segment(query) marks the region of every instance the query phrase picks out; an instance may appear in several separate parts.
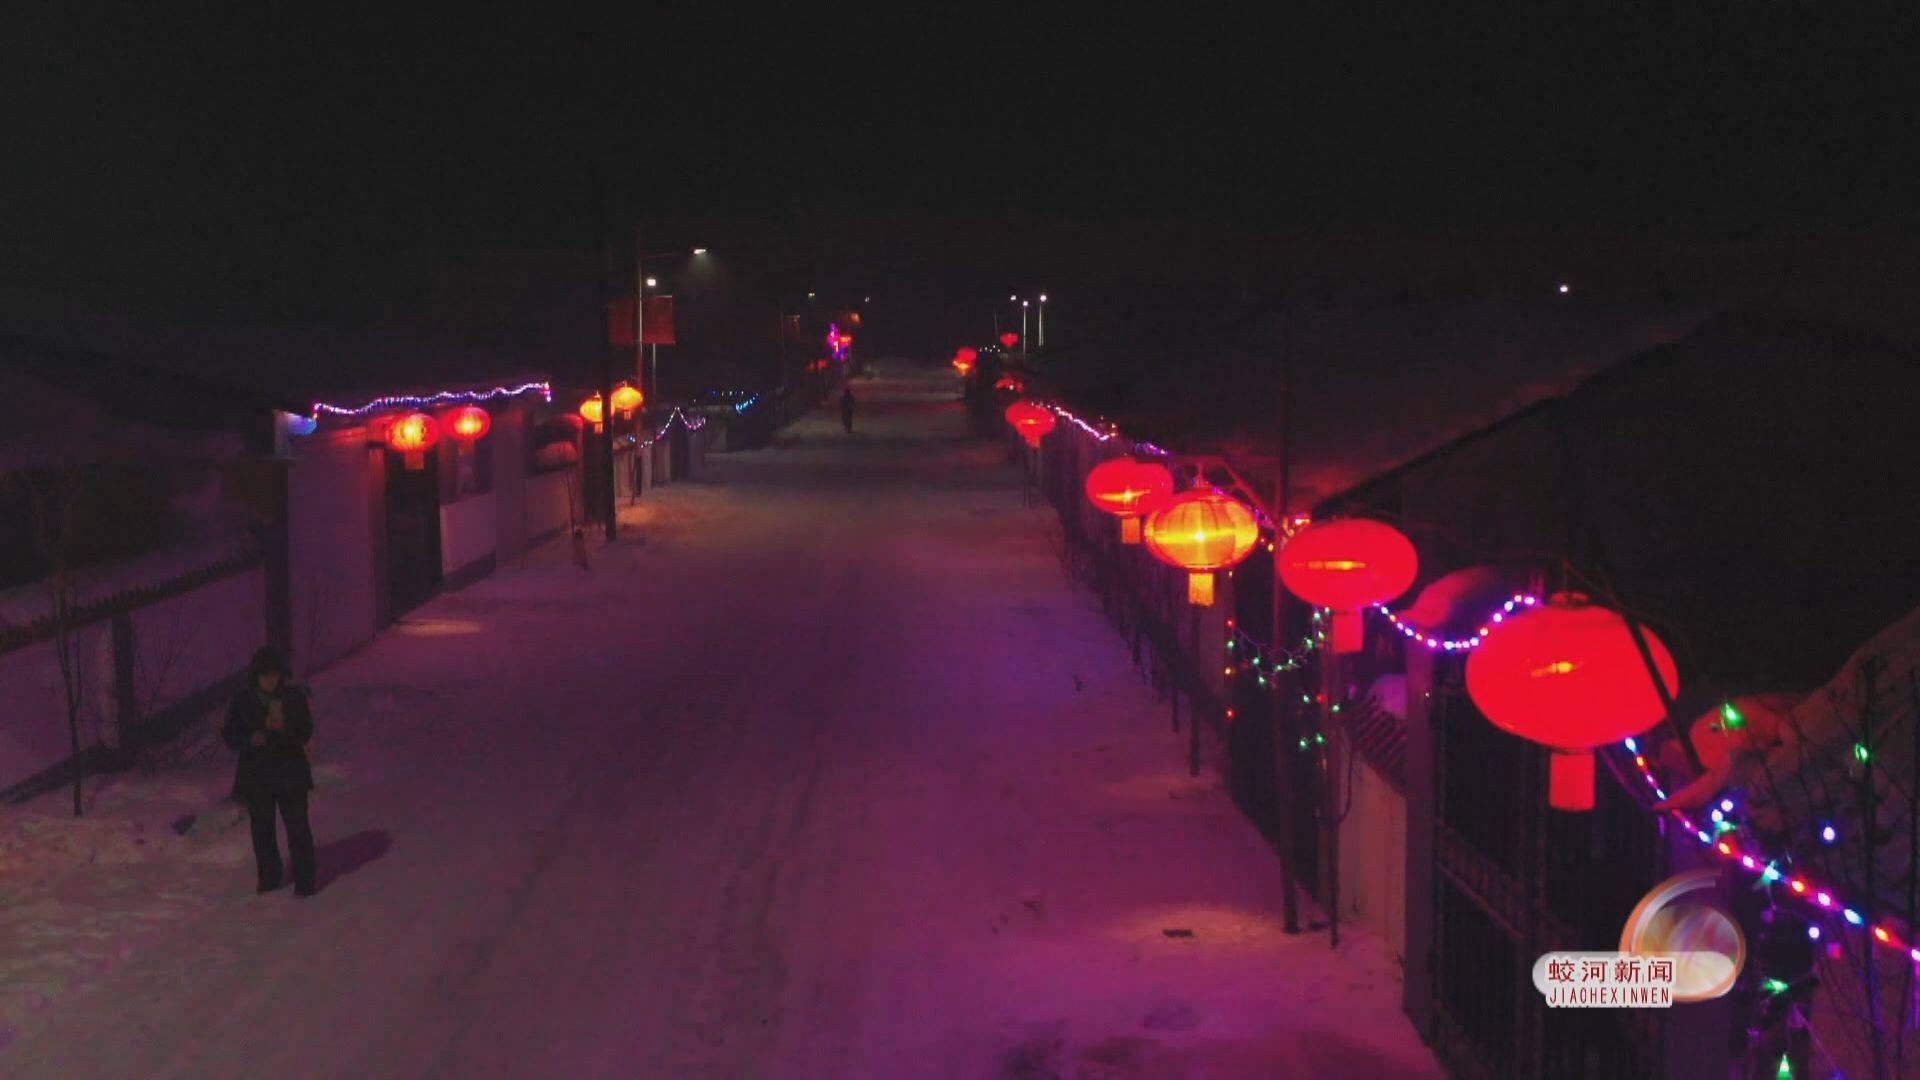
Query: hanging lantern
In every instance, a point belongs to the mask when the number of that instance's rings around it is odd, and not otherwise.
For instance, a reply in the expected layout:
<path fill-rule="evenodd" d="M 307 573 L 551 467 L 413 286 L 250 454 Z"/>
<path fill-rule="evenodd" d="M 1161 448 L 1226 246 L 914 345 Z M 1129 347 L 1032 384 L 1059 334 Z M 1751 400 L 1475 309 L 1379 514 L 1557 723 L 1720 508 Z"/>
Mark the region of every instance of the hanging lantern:
<path fill-rule="evenodd" d="M 1052 431 L 1056 424 L 1056 419 L 1051 411 L 1029 401 L 1021 401 L 1011 404 L 1005 411 L 1005 420 L 1022 435 L 1030 448 L 1037 449 L 1041 438 Z"/>
<path fill-rule="evenodd" d="M 633 413 L 644 403 L 644 395 L 640 390 L 627 383 L 622 383 L 614 389 L 611 401 L 616 412 L 623 420 L 632 418 Z"/>
<path fill-rule="evenodd" d="M 1468 693 L 1481 712 L 1497 727 L 1552 749 L 1549 805 L 1562 810 L 1590 810 L 1593 805 L 1593 748 L 1640 734 L 1664 717 L 1665 708 L 1623 616 L 1575 594 L 1562 594 L 1510 616 L 1469 655 L 1465 671 Z M 1670 698 L 1678 689 L 1677 669 L 1667 648 L 1650 632 L 1643 631 L 1647 647 Z"/>
<path fill-rule="evenodd" d="M 1314 523 L 1287 540 L 1279 552 L 1279 572 L 1287 589 L 1315 606 L 1333 609 L 1333 651 L 1337 654 L 1356 652 L 1363 647 L 1362 611 L 1369 606 L 1390 601 L 1405 592 L 1417 576 L 1418 560 L 1413 544 L 1395 528 L 1376 521 L 1354 518 Z"/>
<path fill-rule="evenodd" d="M 601 396 L 597 393 L 582 403 L 578 411 L 580 416 L 593 425 L 593 429 L 596 434 L 604 432 L 604 409 Z"/>
<path fill-rule="evenodd" d="M 1138 545 L 1141 541 L 1141 518 L 1173 495 L 1173 479 L 1169 471 L 1161 464 L 1137 461 L 1131 458 L 1117 458 L 1100 463 L 1088 473 L 1084 485 L 1086 495 L 1096 508 L 1120 519 L 1122 543 Z"/>
<path fill-rule="evenodd" d="M 1010 376 L 1003 376 L 995 384 L 995 390 L 1017 393 L 1024 392 L 1024 384 L 1019 380 Z"/>
<path fill-rule="evenodd" d="M 1214 598 L 1213 571 L 1233 567 L 1246 558 L 1258 541 L 1259 529 L 1252 513 L 1244 504 L 1210 489 L 1197 489 L 1172 497 L 1150 512 L 1144 524 L 1144 538 L 1149 551 L 1161 561 L 1189 571 L 1189 603 L 1198 606 L 1211 606 Z"/>
<path fill-rule="evenodd" d="M 970 366 L 976 362 L 978 355 L 976 350 L 972 348 L 963 346 L 956 350 L 955 359 L 956 363 L 963 363 Z"/>
<path fill-rule="evenodd" d="M 469 453 L 475 442 L 487 434 L 491 426 L 491 417 L 483 407 L 469 404 L 452 410 L 441 417 L 441 425 L 454 440 L 459 453 Z"/>
<path fill-rule="evenodd" d="M 422 412 L 411 412 L 395 418 L 387 426 L 385 440 L 388 447 L 394 451 L 403 454 L 406 468 L 411 471 L 423 469 L 426 451 L 436 445 L 440 438 L 440 427 L 432 417 Z"/>
<path fill-rule="evenodd" d="M 1010 331 L 1001 334 L 999 339 L 1002 346 L 1008 349 L 1012 349 L 1020 340 L 1020 334 Z"/>

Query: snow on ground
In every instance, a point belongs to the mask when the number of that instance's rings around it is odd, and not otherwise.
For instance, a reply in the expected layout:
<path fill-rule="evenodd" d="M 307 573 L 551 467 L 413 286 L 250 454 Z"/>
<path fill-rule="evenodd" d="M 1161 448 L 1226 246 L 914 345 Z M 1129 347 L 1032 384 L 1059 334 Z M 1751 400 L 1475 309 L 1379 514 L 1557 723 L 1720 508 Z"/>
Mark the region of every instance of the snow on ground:
<path fill-rule="evenodd" d="M 171 768 L 98 782 L 89 818 L 65 819 L 59 794 L 1 817 L 0 1074 L 15 1076 L 1365 1077 L 1439 1074 L 1398 1008 L 1398 969 L 1378 941 L 1351 927 L 1334 953 L 1322 934 L 1282 935 L 1277 865 L 1213 777 L 1187 779 L 1182 744 L 1090 599 L 1071 590 L 1054 553 L 1047 510 L 1021 508 L 1018 480 L 995 446 L 967 442 L 947 379 L 914 376 L 859 384 L 859 432 L 845 437 L 827 417 L 802 423 L 773 450 L 712 458 L 709 477 L 643 499 L 617 545 L 596 548 L 591 573 L 551 546 L 465 590 L 440 597 L 314 681 L 320 896 L 254 895 L 244 822 L 218 799 L 228 776 L 217 743 L 186 748 Z"/>

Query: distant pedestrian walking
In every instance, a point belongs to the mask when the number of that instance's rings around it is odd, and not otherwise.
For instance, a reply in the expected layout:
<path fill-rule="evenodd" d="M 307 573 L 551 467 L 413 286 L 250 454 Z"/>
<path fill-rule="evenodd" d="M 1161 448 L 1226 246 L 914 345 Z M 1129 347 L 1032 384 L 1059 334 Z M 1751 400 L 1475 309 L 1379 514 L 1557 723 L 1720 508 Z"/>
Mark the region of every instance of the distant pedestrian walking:
<path fill-rule="evenodd" d="M 305 747 L 314 730 L 306 692 L 288 683 L 288 666 L 278 651 L 268 646 L 257 651 L 249 668 L 248 684 L 231 700 L 221 732 L 224 743 L 238 754 L 233 793 L 247 805 L 258 876 L 258 892 L 267 893 L 283 885 L 283 868 L 275 825 L 276 810 L 285 824 L 296 896 L 311 896 L 317 889 L 315 846 L 308 816 L 308 795 L 314 785 Z"/>
<path fill-rule="evenodd" d="M 843 392 L 840 404 L 841 414 L 844 430 L 851 435 L 853 429 L 853 423 L 855 400 L 849 386 Z"/>

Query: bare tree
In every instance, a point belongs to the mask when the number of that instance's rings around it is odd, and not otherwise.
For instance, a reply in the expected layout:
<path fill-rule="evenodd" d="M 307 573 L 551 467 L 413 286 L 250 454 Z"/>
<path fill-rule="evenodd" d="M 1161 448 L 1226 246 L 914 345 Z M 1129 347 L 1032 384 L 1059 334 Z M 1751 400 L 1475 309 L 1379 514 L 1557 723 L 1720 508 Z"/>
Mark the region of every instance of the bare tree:
<path fill-rule="evenodd" d="M 86 699 L 84 673 L 75 656 L 74 625 L 75 592 L 71 559 L 74 529 L 74 507 L 79 478 L 70 467 L 51 470 L 43 481 L 37 482 L 30 474 L 20 477 L 28 491 L 33 544 L 49 568 L 47 576 L 54 647 L 61 678 L 70 739 L 73 812 L 76 817 L 83 815 L 80 719 Z"/>

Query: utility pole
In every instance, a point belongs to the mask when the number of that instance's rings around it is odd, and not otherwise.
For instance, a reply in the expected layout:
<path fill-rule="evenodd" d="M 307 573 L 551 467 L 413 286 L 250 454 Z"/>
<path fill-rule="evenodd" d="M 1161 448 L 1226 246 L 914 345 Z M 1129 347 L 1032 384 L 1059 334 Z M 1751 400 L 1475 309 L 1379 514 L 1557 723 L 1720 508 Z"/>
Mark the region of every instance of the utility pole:
<path fill-rule="evenodd" d="M 1270 639 L 1277 647 L 1283 639 L 1284 594 L 1279 573 L 1280 553 L 1290 515 L 1290 415 L 1292 339 L 1283 337 L 1277 412 L 1281 457 L 1275 481 L 1274 507 L 1277 515 L 1270 590 Z M 1283 931 L 1291 935 L 1300 932 L 1295 868 L 1297 800 L 1292 776 L 1278 775 L 1276 798 L 1282 834 L 1280 867 L 1283 891 Z M 1291 763 L 1295 725 L 1281 725 L 1281 718 L 1293 707 L 1291 695 L 1274 695 L 1272 717 L 1280 762 Z"/>
<path fill-rule="evenodd" d="M 598 370 L 599 391 L 602 410 L 602 435 L 597 444 L 601 467 L 601 485 L 597 494 L 605 519 L 605 537 L 611 543 L 617 534 L 613 442 L 614 411 L 612 407 L 614 346 L 611 313 L 611 253 L 605 226 L 605 195 L 603 173 L 599 161 L 592 165 L 592 223 L 599 260 L 599 318 L 603 343 Z"/>
<path fill-rule="evenodd" d="M 642 388 L 649 397 L 657 396 L 657 387 L 644 378 L 644 299 L 645 278 L 643 266 L 644 250 L 641 244 L 640 228 L 636 225 L 634 230 L 635 286 L 635 385 Z"/>

